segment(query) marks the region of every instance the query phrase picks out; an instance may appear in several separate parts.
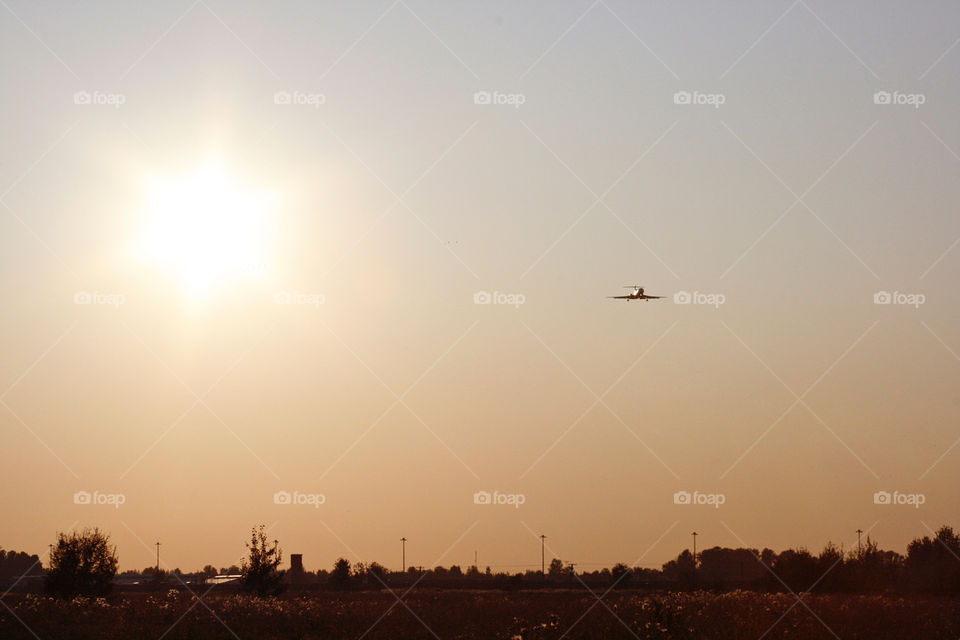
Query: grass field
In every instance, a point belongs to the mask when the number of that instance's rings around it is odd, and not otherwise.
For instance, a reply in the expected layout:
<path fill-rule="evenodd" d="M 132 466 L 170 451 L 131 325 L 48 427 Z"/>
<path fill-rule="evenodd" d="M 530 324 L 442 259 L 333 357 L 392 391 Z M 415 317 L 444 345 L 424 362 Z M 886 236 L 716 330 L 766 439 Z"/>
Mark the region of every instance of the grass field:
<path fill-rule="evenodd" d="M 793 595 L 746 592 L 656 594 L 628 592 L 608 593 L 602 601 L 583 591 L 417 591 L 407 594 L 401 603 L 389 592 L 327 592 L 262 600 L 243 596 L 211 594 L 199 601 L 188 592 L 172 591 L 165 594 L 123 594 L 100 600 L 59 601 L 33 595 L 6 595 L 0 608 L 0 638 L 9 639 L 204 639 L 294 639 L 311 640 L 424 638 L 429 639 L 550 639 L 569 638 L 760 639 L 951 639 L 960 638 L 960 601 L 954 599 L 868 595 L 805 595 L 801 604 Z"/>

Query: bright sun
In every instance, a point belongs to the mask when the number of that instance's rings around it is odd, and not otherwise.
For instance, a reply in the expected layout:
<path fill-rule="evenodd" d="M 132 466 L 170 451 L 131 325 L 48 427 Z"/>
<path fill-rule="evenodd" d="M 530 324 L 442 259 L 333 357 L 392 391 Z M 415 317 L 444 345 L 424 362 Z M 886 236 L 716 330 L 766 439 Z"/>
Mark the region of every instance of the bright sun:
<path fill-rule="evenodd" d="M 203 297 L 229 281 L 261 273 L 263 268 L 272 204 L 265 195 L 236 180 L 217 162 L 209 161 L 191 173 L 177 178 L 153 178 L 147 184 L 145 219 L 137 246 L 140 257 L 161 268 L 178 280 L 190 297 Z"/>

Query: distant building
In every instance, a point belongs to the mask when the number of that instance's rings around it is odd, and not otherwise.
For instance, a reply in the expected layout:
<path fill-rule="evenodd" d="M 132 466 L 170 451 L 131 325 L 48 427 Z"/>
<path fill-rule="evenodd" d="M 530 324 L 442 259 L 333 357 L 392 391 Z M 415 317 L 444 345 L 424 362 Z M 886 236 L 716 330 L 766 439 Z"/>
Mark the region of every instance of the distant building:
<path fill-rule="evenodd" d="M 289 583 L 296 585 L 302 583 L 304 576 L 304 572 L 302 560 L 302 554 L 290 554 L 290 568 L 286 575 Z"/>

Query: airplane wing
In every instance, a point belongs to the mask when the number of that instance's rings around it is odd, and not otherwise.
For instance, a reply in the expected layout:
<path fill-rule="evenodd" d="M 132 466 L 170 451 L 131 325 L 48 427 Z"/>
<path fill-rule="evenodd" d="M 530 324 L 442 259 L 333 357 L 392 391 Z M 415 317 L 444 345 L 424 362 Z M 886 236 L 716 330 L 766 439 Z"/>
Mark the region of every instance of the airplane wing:
<path fill-rule="evenodd" d="M 653 296 L 643 295 L 642 298 L 647 299 L 661 299 L 665 297 L 663 296 Z"/>
<path fill-rule="evenodd" d="M 630 299 L 633 297 L 628 295 L 623 295 L 625 296 L 607 296 L 607 298 L 618 299 Z"/>

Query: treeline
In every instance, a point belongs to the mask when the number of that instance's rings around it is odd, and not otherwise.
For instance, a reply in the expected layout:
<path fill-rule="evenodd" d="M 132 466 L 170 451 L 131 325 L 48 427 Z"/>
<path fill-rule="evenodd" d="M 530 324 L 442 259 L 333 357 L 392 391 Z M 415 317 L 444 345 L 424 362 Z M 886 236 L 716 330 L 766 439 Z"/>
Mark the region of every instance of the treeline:
<path fill-rule="evenodd" d="M 698 552 L 696 560 L 688 550 L 663 566 L 662 574 L 667 581 L 683 588 L 735 589 L 740 588 L 776 591 L 858 592 L 915 591 L 933 593 L 960 593 L 960 537 L 951 527 L 943 526 L 934 536 L 915 539 L 908 546 L 906 555 L 881 549 L 869 536 L 863 544 L 846 552 L 829 543 L 816 555 L 803 548 L 791 549 L 777 553 L 769 549 L 734 549 L 717 547 Z"/>
<path fill-rule="evenodd" d="M 538 570 L 516 573 L 494 572 L 488 567 L 483 571 L 474 566 L 464 569 L 456 565 L 429 569 L 411 567 L 404 573 L 390 572 L 378 563 L 352 565 L 344 558 L 339 559 L 331 571 L 287 573 L 287 583 L 303 586 L 315 585 L 336 588 L 381 588 L 385 585 L 416 583 L 426 587 L 520 588 L 605 586 L 622 589 L 708 589 L 721 590 L 744 589 L 797 593 L 806 591 L 871 593 L 896 591 L 953 594 L 960 593 L 960 536 L 950 527 L 944 526 L 932 537 L 917 538 L 908 545 L 905 555 L 880 548 L 869 536 L 858 547 L 845 551 L 829 542 L 818 555 L 801 548 L 780 551 L 716 547 L 698 552 L 696 557 L 687 549 L 658 570 L 617 564 L 613 567 L 587 572 L 553 559 L 545 575 Z"/>
<path fill-rule="evenodd" d="M 40 560 L 37 555 L 30 555 L 24 552 L 6 551 L 0 548 L 0 579 L 16 578 L 25 575 L 39 575 L 42 571 Z"/>
<path fill-rule="evenodd" d="M 117 584 L 147 588 L 170 588 L 202 583 L 232 585 L 260 595 L 272 595 L 287 589 L 378 589 L 409 584 L 431 588 L 487 588 L 510 590 L 524 588 L 595 588 L 679 590 L 705 589 L 720 590 L 741 589 L 802 592 L 917 592 L 943 594 L 960 594 L 960 537 L 950 526 L 941 527 L 933 537 L 916 538 L 908 545 L 905 555 L 880 548 L 869 536 L 857 547 L 846 551 L 829 542 L 816 556 L 803 548 L 781 550 L 713 547 L 694 555 L 687 549 L 657 570 L 623 564 L 588 572 L 553 558 L 547 571 L 497 572 L 472 566 L 464 570 L 460 566 L 414 567 L 395 573 L 376 562 L 352 564 L 342 557 L 327 571 L 281 570 L 282 553 L 276 540 L 270 545 L 262 527 L 253 530 L 248 548 L 249 556 L 241 565 L 217 569 L 209 564 L 198 572 L 164 571 L 153 567 L 117 575 L 118 558 L 107 534 L 95 529 L 60 535 L 52 551 L 51 566 L 43 571 L 46 592 L 56 595 L 104 594 Z M 0 550 L 0 574 L 8 584 L 31 584 L 19 576 L 41 574 L 38 556 Z"/>

